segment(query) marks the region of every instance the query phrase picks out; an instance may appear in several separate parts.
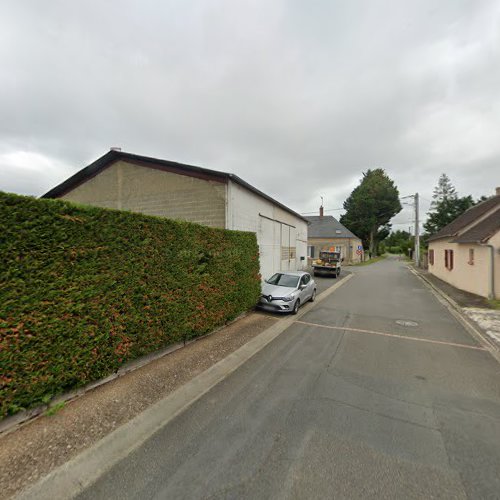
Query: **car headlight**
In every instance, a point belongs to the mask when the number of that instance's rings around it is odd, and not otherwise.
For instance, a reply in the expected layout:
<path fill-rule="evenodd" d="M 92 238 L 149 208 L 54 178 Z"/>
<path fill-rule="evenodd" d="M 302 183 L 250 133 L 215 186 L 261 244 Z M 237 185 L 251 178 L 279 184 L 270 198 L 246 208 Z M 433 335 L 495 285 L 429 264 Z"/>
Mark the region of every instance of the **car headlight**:
<path fill-rule="evenodd" d="M 292 301 L 294 298 L 294 294 L 291 294 L 282 298 L 283 301 L 288 302 Z"/>

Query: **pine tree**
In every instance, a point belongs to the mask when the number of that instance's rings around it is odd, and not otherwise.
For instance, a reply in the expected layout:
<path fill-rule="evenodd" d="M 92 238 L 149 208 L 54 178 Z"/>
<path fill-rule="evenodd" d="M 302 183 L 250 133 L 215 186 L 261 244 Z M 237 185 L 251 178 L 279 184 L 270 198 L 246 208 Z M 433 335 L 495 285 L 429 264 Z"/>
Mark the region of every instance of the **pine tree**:
<path fill-rule="evenodd" d="M 440 177 L 438 181 L 438 185 L 434 188 L 433 195 L 433 199 L 431 203 L 431 209 L 436 208 L 438 204 L 446 200 L 457 200 L 457 195 L 456 191 L 449 178 L 444 172 Z"/>
<path fill-rule="evenodd" d="M 433 199 L 430 206 L 431 210 L 428 213 L 428 218 L 423 227 L 429 235 L 436 233 L 464 212 L 469 208 L 474 205 L 474 201 L 471 196 L 459 197 L 447 174 L 442 174 L 438 180 L 438 184 L 434 189 Z"/>

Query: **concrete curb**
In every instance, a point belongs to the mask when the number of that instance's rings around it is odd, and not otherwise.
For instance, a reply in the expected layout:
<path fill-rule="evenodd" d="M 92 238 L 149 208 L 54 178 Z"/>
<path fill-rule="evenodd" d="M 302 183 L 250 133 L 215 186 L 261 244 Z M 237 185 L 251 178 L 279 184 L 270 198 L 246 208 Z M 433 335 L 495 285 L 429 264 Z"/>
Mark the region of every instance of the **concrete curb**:
<path fill-rule="evenodd" d="M 136 449 L 156 432 L 163 427 L 266 346 L 312 308 L 317 303 L 322 301 L 355 276 L 351 274 L 317 296 L 315 303 L 304 305 L 297 315 L 283 319 L 184 385 L 99 441 L 31 486 L 19 493 L 16 498 L 24 500 L 35 500 L 69 499 L 73 498 L 90 486 L 101 476 Z"/>
<path fill-rule="evenodd" d="M 457 303 L 457 302 L 411 266 L 408 266 L 408 269 L 427 286 L 436 297 L 449 311 L 480 344 L 485 347 L 490 354 L 500 363 L 500 352 L 496 346 L 491 342 L 485 336 L 477 326 L 462 312 L 462 308 Z"/>

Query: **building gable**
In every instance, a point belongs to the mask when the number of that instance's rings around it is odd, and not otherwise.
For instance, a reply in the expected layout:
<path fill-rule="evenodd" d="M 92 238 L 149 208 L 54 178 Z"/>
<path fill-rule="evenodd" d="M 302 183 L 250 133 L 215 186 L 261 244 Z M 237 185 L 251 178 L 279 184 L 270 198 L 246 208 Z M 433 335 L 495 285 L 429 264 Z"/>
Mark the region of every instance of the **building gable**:
<path fill-rule="evenodd" d="M 352 238 L 359 239 L 359 238 L 332 216 L 309 216 L 305 218 L 309 221 L 308 238 L 328 238 L 333 239 Z"/>

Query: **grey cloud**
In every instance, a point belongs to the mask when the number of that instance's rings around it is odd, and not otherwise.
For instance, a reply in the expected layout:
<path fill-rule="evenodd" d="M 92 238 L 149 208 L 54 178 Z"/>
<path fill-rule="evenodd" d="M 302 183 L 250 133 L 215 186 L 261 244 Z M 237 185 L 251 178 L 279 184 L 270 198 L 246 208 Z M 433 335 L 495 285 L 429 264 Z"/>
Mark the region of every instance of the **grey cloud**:
<path fill-rule="evenodd" d="M 117 144 L 129 151 L 233 172 L 298 211 L 316 211 L 322 195 L 328 208 L 339 208 L 367 168 L 385 167 L 404 195 L 418 191 L 429 200 L 440 173 L 446 171 L 462 194 L 490 194 L 499 180 L 500 146 L 495 139 L 499 135 L 500 75 L 498 32 L 499 13 L 494 1 L 360 1 L 346 2 L 318 1 L 236 2 L 228 1 L 148 2 L 17 2 L 3 7 L 0 23 L 0 109 L 0 155 L 24 151 L 42 156 L 59 166 L 50 172 L 40 167 L 29 175 L 17 165 L 0 162 L 1 189 L 40 194 Z"/>

